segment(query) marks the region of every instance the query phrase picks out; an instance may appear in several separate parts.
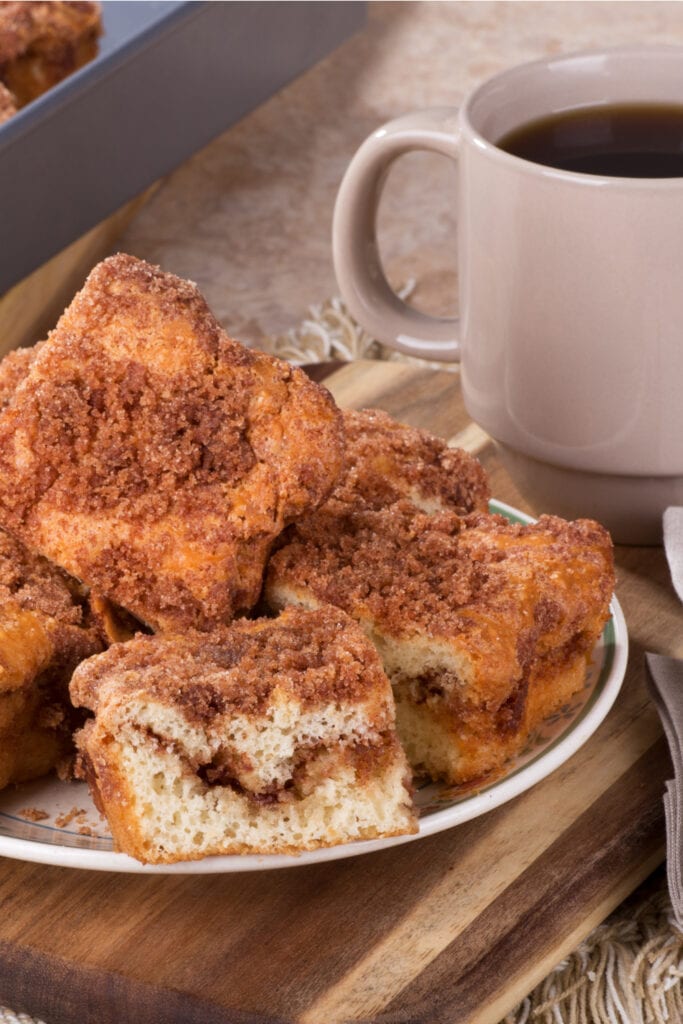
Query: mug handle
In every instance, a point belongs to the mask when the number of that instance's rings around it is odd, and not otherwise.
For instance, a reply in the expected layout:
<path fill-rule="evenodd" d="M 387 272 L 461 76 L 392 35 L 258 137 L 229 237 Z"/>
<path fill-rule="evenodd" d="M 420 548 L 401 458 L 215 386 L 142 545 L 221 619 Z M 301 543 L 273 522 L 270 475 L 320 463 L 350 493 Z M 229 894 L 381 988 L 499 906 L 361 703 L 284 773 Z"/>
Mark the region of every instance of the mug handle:
<path fill-rule="evenodd" d="M 367 138 L 353 157 L 340 186 L 333 217 L 333 260 L 338 283 L 343 298 L 355 318 L 373 337 L 402 352 L 427 359 L 446 361 L 459 361 L 458 318 L 436 318 L 411 309 L 393 291 L 387 281 L 381 264 L 376 234 L 376 218 L 378 203 L 390 164 L 402 154 L 415 150 L 431 150 L 457 161 L 460 133 L 457 124 L 457 111 L 452 108 L 435 108 L 406 115 L 386 123 Z"/>

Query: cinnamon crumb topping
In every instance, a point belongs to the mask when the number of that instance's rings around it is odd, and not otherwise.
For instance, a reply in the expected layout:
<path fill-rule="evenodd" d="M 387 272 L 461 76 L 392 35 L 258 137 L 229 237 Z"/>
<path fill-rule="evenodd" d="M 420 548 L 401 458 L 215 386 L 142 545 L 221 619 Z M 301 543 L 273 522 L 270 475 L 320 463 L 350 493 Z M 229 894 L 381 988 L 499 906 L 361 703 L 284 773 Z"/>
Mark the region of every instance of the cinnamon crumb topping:
<path fill-rule="evenodd" d="M 308 592 L 358 618 L 369 618 L 389 636 L 406 636 L 418 630 L 429 636 L 454 637 L 471 630 L 476 623 L 499 622 L 501 629 L 522 629 L 525 617 L 531 616 L 534 636 L 560 626 L 568 630 L 588 614 L 605 617 L 614 582 L 611 542 L 606 531 L 596 523 L 581 520 L 571 524 L 555 517 L 542 516 L 534 526 L 517 525 L 499 516 L 476 514 L 462 518 L 448 512 L 432 515 L 419 514 L 407 503 L 398 503 L 386 510 L 342 513 L 327 505 L 290 528 L 281 549 L 271 558 L 265 593 L 275 596 L 279 588 Z"/>
<path fill-rule="evenodd" d="M 402 502 L 380 511 L 338 512 L 330 504 L 300 521 L 288 531 L 284 545 L 271 559 L 265 590 L 289 585 L 311 592 L 320 600 L 342 608 L 354 617 L 370 617 L 393 635 L 419 628 L 433 635 L 462 631 L 466 624 L 459 616 L 461 607 L 490 600 L 501 587 L 491 580 L 486 566 L 478 563 L 460 549 L 459 539 L 463 521 L 451 511 L 430 515 L 416 512 L 410 503 Z"/>
<path fill-rule="evenodd" d="M 70 687 L 73 702 L 97 712 L 104 702 L 125 701 L 139 693 L 183 709 L 189 719 L 205 722 L 225 713 L 262 714 L 275 690 L 281 690 L 307 707 L 331 701 L 362 701 L 375 694 L 380 680 L 380 691 L 386 698 L 387 684 L 376 652 L 357 625 L 336 609 L 326 608 L 311 612 L 291 608 L 277 619 L 241 620 L 221 632 L 209 635 L 192 633 L 181 636 L 138 637 L 82 664 L 75 672 Z"/>
<path fill-rule="evenodd" d="M 26 377 L 33 362 L 45 342 L 40 342 L 33 346 L 11 351 L 4 356 L 0 362 L 0 410 L 4 409 L 12 398 L 18 386 Z M 0 86 L 0 102 L 2 95 L 2 86 Z"/>
<path fill-rule="evenodd" d="M 19 541 L 0 528 L 0 607 L 10 600 L 24 610 L 37 612 L 68 625 L 85 625 L 85 594 L 75 580 L 41 556 L 33 554 Z"/>
<path fill-rule="evenodd" d="M 259 594 L 263 566 L 272 541 L 289 521 L 323 501 L 336 480 L 344 450 L 341 418 L 328 393 L 286 363 L 245 348 L 224 334 L 195 285 L 126 255 L 118 255 L 98 264 L 34 360 L 0 419 L 0 521 L 38 550 L 154 628 L 209 628 L 252 606 Z"/>
<path fill-rule="evenodd" d="M 345 470 L 333 492 L 333 499 L 347 506 L 349 510 L 380 509 L 402 499 L 408 499 L 428 511 L 436 509 L 461 513 L 487 510 L 490 491 L 486 474 L 478 460 L 461 449 L 449 448 L 443 440 L 426 431 L 399 423 L 380 410 L 366 409 L 361 411 L 344 410 L 344 423 L 347 441 Z"/>

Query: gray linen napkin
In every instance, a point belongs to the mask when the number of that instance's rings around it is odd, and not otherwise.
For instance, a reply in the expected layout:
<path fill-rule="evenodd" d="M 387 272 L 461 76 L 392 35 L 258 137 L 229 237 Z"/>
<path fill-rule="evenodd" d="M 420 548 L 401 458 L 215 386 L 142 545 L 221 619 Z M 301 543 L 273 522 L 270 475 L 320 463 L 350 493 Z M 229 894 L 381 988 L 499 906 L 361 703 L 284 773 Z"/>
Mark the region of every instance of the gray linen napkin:
<path fill-rule="evenodd" d="M 683 602 L 683 507 L 671 507 L 666 509 L 663 520 L 664 528 L 664 545 L 671 572 L 673 584 L 679 597 Z"/>
<path fill-rule="evenodd" d="M 683 661 L 646 652 L 649 688 L 660 715 L 670 750 L 674 769 L 674 778 L 667 781 L 664 802 L 667 838 L 667 877 L 672 906 L 678 927 L 683 928 Z M 683 602 L 683 508 L 668 508 L 664 515 L 664 545 L 675 590 Z"/>

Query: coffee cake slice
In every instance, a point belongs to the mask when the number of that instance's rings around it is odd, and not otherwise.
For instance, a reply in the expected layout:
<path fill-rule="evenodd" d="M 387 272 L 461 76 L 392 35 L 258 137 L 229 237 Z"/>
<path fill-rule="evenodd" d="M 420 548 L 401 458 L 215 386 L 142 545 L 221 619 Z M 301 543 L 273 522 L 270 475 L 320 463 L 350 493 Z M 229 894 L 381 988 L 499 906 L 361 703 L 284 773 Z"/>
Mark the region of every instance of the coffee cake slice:
<path fill-rule="evenodd" d="M 516 525 L 497 515 L 477 514 L 463 518 L 451 513 L 421 514 L 406 502 L 384 510 L 342 513 L 327 506 L 292 527 L 286 542 L 271 559 L 264 593 L 270 607 L 335 605 L 358 621 L 377 648 L 394 690 L 399 735 L 414 770 L 451 783 L 471 781 L 494 771 L 523 746 L 532 728 L 584 685 L 588 659 L 607 619 L 614 580 L 611 541 L 605 530 L 592 521 L 568 522 L 544 515 L 533 526 Z"/>
<path fill-rule="evenodd" d="M 427 431 L 398 422 L 381 410 L 365 409 L 360 411 L 348 410 L 343 411 L 346 445 L 344 469 L 330 498 L 348 510 L 380 509 L 402 500 L 408 500 L 424 512 L 453 511 L 458 513 L 487 512 L 490 489 L 486 472 L 478 460 L 462 449 L 449 447 L 445 441 Z"/>
<path fill-rule="evenodd" d="M 322 503 L 335 483 L 344 458 L 342 417 L 328 392 L 285 363 L 231 341 L 214 318 L 196 286 L 129 256 L 119 255 L 99 263 L 39 351 L 12 359 L 5 375 L 7 388 L 16 388 L 0 416 L 0 522 L 30 546 L 154 629 L 213 628 L 252 608 L 260 593 L 264 566 L 272 543 L 287 523 Z"/>
<path fill-rule="evenodd" d="M 73 714 L 68 695 L 68 686 L 73 670 L 80 661 L 102 650 L 104 645 L 100 632 L 91 618 L 85 598 L 72 579 L 42 558 L 32 555 L 18 542 L 0 529 L 0 787 L 38 777 L 66 762 L 72 750 L 71 733 L 74 726 Z"/>
<path fill-rule="evenodd" d="M 375 651 L 356 624 L 336 609 L 324 608 L 311 612 L 291 608 L 277 619 L 241 620 L 220 633 L 139 637 L 86 662 L 75 672 L 71 685 L 72 700 L 95 714 L 77 738 L 94 798 L 109 821 L 117 848 L 147 863 L 175 862 L 217 854 L 290 853 L 353 841 L 415 832 L 417 827 L 409 790 L 409 769 L 395 732 L 395 717 L 391 689 Z"/>

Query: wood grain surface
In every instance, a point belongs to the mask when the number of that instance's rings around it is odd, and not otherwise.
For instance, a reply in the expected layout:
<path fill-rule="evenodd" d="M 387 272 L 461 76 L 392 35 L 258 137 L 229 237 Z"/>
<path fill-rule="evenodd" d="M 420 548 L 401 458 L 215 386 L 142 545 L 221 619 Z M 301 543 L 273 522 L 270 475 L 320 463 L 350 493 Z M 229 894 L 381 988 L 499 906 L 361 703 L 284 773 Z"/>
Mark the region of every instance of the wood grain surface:
<path fill-rule="evenodd" d="M 154 876 L 101 874 L 0 860 L 0 1002 L 43 1017 L 51 1024 L 266 1024 L 348 1024 L 359 1021 L 376 1024 L 494 1024 L 663 860 L 664 834 L 661 794 L 670 766 L 656 713 L 646 693 L 642 649 L 683 655 L 680 607 L 671 588 L 662 549 L 618 549 L 618 593 L 629 625 L 631 652 L 624 688 L 614 709 L 591 740 L 571 759 L 540 784 L 499 809 L 445 833 L 363 857 L 281 871 L 219 876 Z M 414 425 L 425 426 L 476 451 L 492 475 L 494 496 L 524 508 L 524 503 L 501 467 L 489 438 L 467 420 L 456 375 L 398 363 L 373 362 L 337 367 L 325 381 L 342 406 L 377 406 Z"/>

